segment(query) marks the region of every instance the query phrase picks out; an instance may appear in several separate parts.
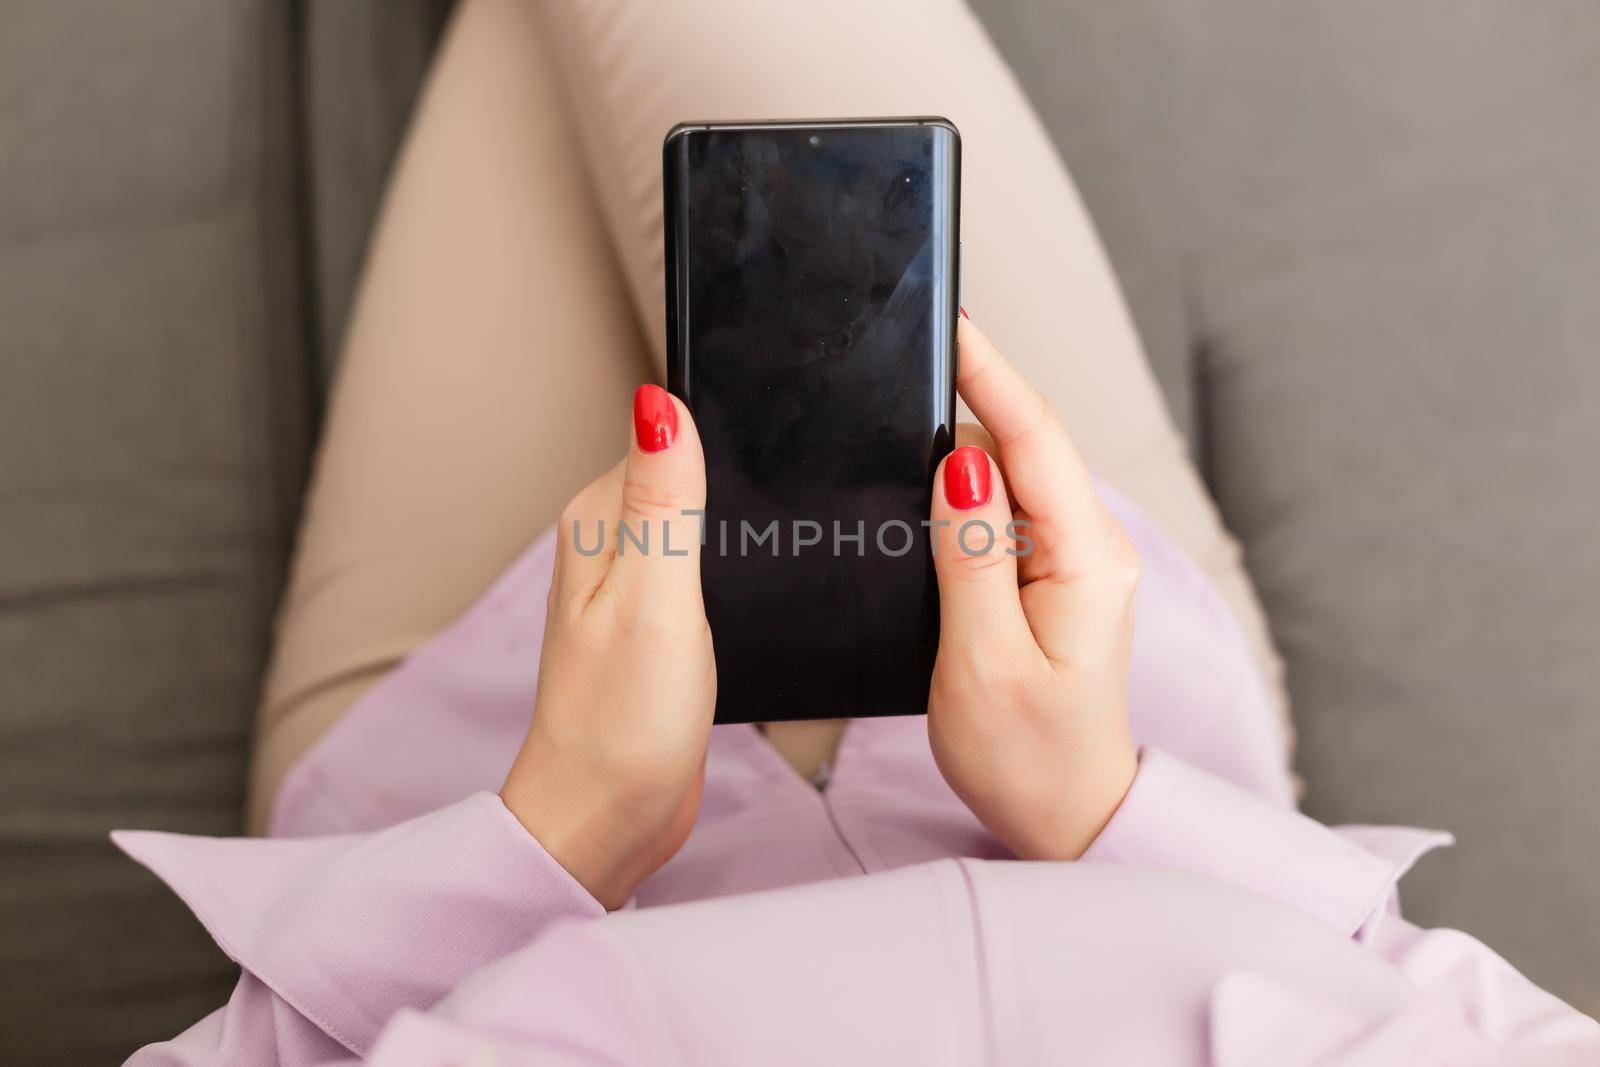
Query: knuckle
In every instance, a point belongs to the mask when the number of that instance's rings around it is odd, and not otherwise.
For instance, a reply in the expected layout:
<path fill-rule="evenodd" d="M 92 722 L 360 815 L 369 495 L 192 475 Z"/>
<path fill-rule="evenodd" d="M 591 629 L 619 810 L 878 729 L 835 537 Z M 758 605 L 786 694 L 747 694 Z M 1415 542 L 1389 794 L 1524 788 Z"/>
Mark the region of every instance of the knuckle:
<path fill-rule="evenodd" d="M 1120 590 L 1130 596 L 1136 592 L 1142 578 L 1142 560 L 1138 551 L 1126 535 L 1118 531 L 1117 536 L 1113 539 L 1107 564 L 1108 579 Z"/>
<path fill-rule="evenodd" d="M 625 481 L 623 497 L 630 511 L 651 517 L 675 517 L 683 506 L 684 494 L 668 479 L 657 476 L 649 476 L 630 471 Z"/>
<path fill-rule="evenodd" d="M 952 549 L 945 562 L 945 575 L 958 581 L 979 583 L 988 581 L 1000 576 L 1010 562 L 1010 558 L 997 548 L 982 554 L 968 554 L 957 547 Z"/>
<path fill-rule="evenodd" d="M 569 530 L 574 522 L 589 524 L 615 510 L 615 470 L 608 472 L 586 485 L 568 500 L 561 513 L 560 523 Z"/>
<path fill-rule="evenodd" d="M 561 513 L 558 520 L 558 539 L 563 546 L 570 545 L 573 541 L 575 529 L 584 525 L 588 520 L 576 505 L 576 501 L 572 501 Z"/>
<path fill-rule="evenodd" d="M 563 509 L 557 522 L 557 549 L 563 555 L 580 554 L 593 556 L 603 548 L 608 528 L 613 525 L 606 517 L 594 498 L 586 491 L 573 498 Z"/>
<path fill-rule="evenodd" d="M 1062 425 L 1056 411 L 1043 394 L 1035 389 L 1030 389 L 1024 402 L 1025 408 L 1025 418 L 1021 421 L 1028 434 L 1048 434 L 1061 430 Z"/>
<path fill-rule="evenodd" d="M 1127 539 L 1119 533 L 1107 546 L 1086 563 L 1079 579 L 1086 590 L 1093 592 L 1097 599 L 1107 603 L 1127 604 L 1134 600 L 1142 577 L 1142 562 L 1139 553 Z"/>
<path fill-rule="evenodd" d="M 582 497 L 574 497 L 563 507 L 558 520 L 558 543 L 563 547 L 569 546 L 573 541 L 574 528 L 583 524 L 587 520 L 580 502 Z"/>
<path fill-rule="evenodd" d="M 1007 530 L 997 528 L 984 519 L 974 519 L 952 525 L 939 533 L 938 564 L 943 574 L 955 580 L 981 582 L 1004 575 L 1015 559 L 1005 551 L 1013 545 Z"/>
<path fill-rule="evenodd" d="M 1062 430 L 1064 426 L 1056 410 L 1043 393 L 1035 389 L 1031 394 L 1030 401 L 1034 410 L 1033 414 L 1036 422 L 1041 428 L 1048 430 Z"/>

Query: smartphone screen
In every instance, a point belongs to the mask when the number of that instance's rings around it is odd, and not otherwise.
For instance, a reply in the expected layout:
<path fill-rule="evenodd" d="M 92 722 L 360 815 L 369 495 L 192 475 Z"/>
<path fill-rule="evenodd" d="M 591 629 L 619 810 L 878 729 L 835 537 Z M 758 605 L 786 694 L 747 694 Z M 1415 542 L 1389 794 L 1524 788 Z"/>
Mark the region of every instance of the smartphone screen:
<path fill-rule="evenodd" d="M 939 628 L 928 519 L 933 471 L 952 445 L 960 137 L 945 120 L 684 126 L 673 131 L 665 145 L 669 387 L 690 407 L 703 441 L 709 481 L 702 553 L 703 591 L 717 659 L 719 722 L 924 713 Z"/>

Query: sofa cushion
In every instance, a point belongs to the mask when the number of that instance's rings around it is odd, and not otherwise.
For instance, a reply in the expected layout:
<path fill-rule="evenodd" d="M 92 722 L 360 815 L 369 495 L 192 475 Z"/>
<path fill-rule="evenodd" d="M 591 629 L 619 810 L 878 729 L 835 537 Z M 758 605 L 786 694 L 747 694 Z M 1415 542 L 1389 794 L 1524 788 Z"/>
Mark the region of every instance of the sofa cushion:
<path fill-rule="evenodd" d="M 437 44 L 453 5 L 453 0 L 342 0 L 308 5 L 304 25 L 304 96 L 305 170 L 310 198 L 310 240 L 324 382 L 331 380 L 371 232 L 394 159 Z"/>
<path fill-rule="evenodd" d="M 1600 864 L 1592 813 L 1600 807 L 1600 536 L 1600 124 L 1600 7 L 1580 0 L 1360 2 L 1321 5 L 1143 0 L 1101 5 L 1085 1 L 1023 13 L 996 2 L 989 24 L 1043 112 L 1105 233 L 1165 381 L 1192 387 L 1195 443 L 1228 525 L 1238 535 L 1286 658 L 1308 811 L 1329 822 L 1406 822 L 1455 830 L 1461 846 L 1431 858 L 1406 882 L 1406 910 L 1423 924 L 1459 926 L 1483 938 L 1531 976 L 1590 1012 L 1600 1011 L 1600 926 L 1591 921 Z M 1171 366 L 1170 325 L 1182 313 L 1193 367 Z M 1173 268 L 1181 265 L 1181 298 L 1142 291 Z"/>
<path fill-rule="evenodd" d="M 1230 119 L 1205 146 L 1195 219 L 1196 297 L 1204 346 L 1207 447 L 1215 490 L 1247 553 L 1290 663 L 1311 813 L 1332 821 L 1403 821 L 1454 829 L 1462 846 L 1423 866 L 1408 884 L 1407 906 L 1423 923 L 1465 927 L 1584 1010 L 1600 1013 L 1600 926 L 1592 920 L 1600 862 L 1593 813 L 1600 808 L 1600 537 L 1600 417 L 1600 125 L 1600 7 L 1576 3 L 1433 3 L 1250 7 L 1189 28 L 1198 67 L 1215 72 L 1197 105 Z"/>
<path fill-rule="evenodd" d="M 179 1031 L 224 1001 L 237 973 L 176 899 L 109 845 L 107 830 L 129 825 L 223 835 L 240 831 L 247 749 L 258 679 L 305 465 L 308 394 L 296 248 L 288 6 L 252 0 L 159 0 L 111 5 L 85 0 L 25 0 L 6 5 L 0 37 L 0 432 L 0 875 L 0 1062 L 33 1064 L 119 1062 L 138 1045 Z"/>

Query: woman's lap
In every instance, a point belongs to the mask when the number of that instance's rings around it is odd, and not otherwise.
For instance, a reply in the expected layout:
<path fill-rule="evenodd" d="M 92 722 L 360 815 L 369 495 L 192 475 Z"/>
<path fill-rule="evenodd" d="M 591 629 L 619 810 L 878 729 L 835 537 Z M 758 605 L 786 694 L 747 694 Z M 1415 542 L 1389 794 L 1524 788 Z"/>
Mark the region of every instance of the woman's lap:
<path fill-rule="evenodd" d="M 629 388 L 661 363 L 660 137 L 677 120 L 795 115 L 945 113 L 963 130 L 964 303 L 1061 412 L 1091 467 L 1134 500 L 1220 590 L 1278 696 L 1277 664 L 1251 587 L 1166 414 L 1106 259 L 1070 180 L 1010 74 L 970 13 L 954 0 L 855 6 L 832 18 L 822 5 L 762 5 L 726 0 L 689 6 L 621 2 L 535 7 L 512 0 L 467 0 L 442 50 L 391 189 L 345 348 L 260 718 L 252 811 L 257 828 L 285 771 L 364 690 L 467 607 L 558 512 L 562 501 L 623 450 Z"/>

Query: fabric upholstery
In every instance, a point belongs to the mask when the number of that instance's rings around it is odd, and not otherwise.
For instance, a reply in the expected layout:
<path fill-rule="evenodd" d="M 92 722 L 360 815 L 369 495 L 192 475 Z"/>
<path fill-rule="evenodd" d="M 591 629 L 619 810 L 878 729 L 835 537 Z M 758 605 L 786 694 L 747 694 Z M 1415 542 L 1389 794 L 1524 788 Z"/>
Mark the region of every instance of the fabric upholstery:
<path fill-rule="evenodd" d="M 1116 4 L 1012 5 L 978 3 L 1051 128 L 1097 219 L 1177 410 L 1189 414 L 1203 468 L 1264 600 L 1287 665 L 1307 811 L 1327 821 L 1425 824 L 1455 831 L 1461 846 L 1429 858 L 1406 884 L 1406 911 L 1424 925 L 1458 925 L 1487 941 L 1533 978 L 1591 1012 L 1600 1012 L 1600 928 L 1592 920 L 1600 858 L 1592 814 L 1600 805 L 1600 537 L 1600 416 L 1600 125 L 1600 7 L 1580 0 L 1360 2 L 1321 5 L 1137 0 Z"/>
<path fill-rule="evenodd" d="M 1421 868 L 1406 901 L 1421 922 L 1469 928 L 1554 990 L 1600 1013 L 1600 927 L 1591 921 L 1600 856 L 1592 813 L 1600 806 L 1600 541 L 1594 534 L 1600 514 L 1600 359 L 1600 134 L 1594 106 L 1600 95 L 1600 7 L 1570 3 L 1438 3 L 1275 11 L 1255 27 L 1236 14 L 1196 41 L 1205 68 L 1250 72 L 1210 83 L 1212 108 L 1238 117 L 1220 132 L 1202 169 L 1207 211 L 1195 213 L 1211 483 L 1241 538 L 1292 663 L 1310 811 L 1333 822 L 1402 819 L 1454 829 L 1464 846 Z M 1308 44 L 1291 61 L 1268 42 Z M 1246 41 L 1229 32 L 1249 28 L 1269 39 Z"/>
<path fill-rule="evenodd" d="M 270 619 L 303 476 L 309 411 L 294 202 L 293 71 L 286 6 L 250 0 L 163 0 L 109 5 L 86 0 L 19 0 L 0 9 L 0 925 L 0 1063 L 118 1063 L 135 1045 L 179 1029 L 227 997 L 234 970 L 171 894 L 110 847 L 107 830 L 130 824 L 214 834 L 239 830 L 249 732 Z"/>
<path fill-rule="evenodd" d="M 330 375 L 353 299 L 366 247 L 392 163 L 452 4 L 450 0 L 342 0 L 307 5 L 304 18 L 305 173 L 310 202 L 313 285 L 310 290 L 317 304 L 319 347 Z"/>

